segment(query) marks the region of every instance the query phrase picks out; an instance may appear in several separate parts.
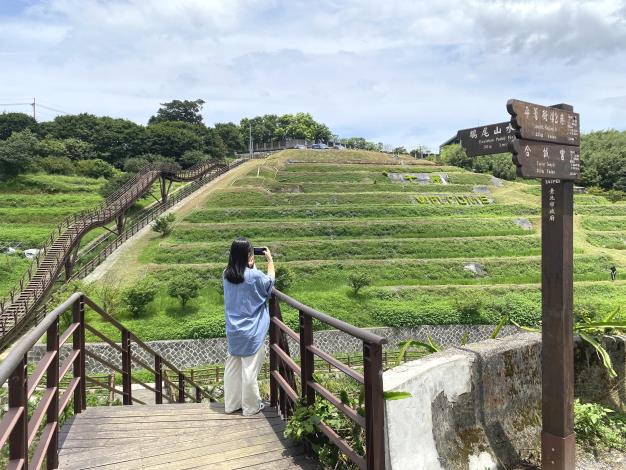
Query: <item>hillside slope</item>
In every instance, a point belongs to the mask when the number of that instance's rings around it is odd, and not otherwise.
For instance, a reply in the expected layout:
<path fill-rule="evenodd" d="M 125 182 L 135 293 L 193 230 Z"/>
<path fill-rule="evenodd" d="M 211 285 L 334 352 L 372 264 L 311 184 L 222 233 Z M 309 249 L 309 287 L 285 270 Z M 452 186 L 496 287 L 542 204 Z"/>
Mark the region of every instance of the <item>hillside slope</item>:
<path fill-rule="evenodd" d="M 183 311 L 163 290 L 142 318 L 133 319 L 120 311 L 119 317 L 152 339 L 171 337 L 203 337 L 223 334 L 223 314 L 220 279 L 232 239 L 246 235 L 256 245 L 270 246 L 278 267 L 288 267 L 295 277 L 287 292 L 299 300 L 360 326 L 386 325 L 397 326 L 430 323 L 497 323 L 503 314 L 528 325 L 538 322 L 540 315 L 540 204 L 538 182 L 504 182 L 486 175 L 409 159 L 398 159 L 382 154 L 366 152 L 289 150 L 278 154 L 209 196 L 191 212 L 187 211 L 167 239 L 151 234 L 134 255 L 112 268 L 107 283 L 130 272 L 153 275 L 164 285 L 181 267 L 193 270 L 203 281 L 202 295 Z M 598 196 L 576 195 L 575 271 L 577 312 L 594 315 L 610 310 L 624 300 L 622 281 L 610 282 L 609 267 L 626 265 L 622 248 L 626 248 L 626 204 L 613 204 Z M 347 281 L 351 272 L 369 274 L 373 284 L 354 296 Z M 295 312 L 286 312 L 288 319 L 295 324 Z"/>

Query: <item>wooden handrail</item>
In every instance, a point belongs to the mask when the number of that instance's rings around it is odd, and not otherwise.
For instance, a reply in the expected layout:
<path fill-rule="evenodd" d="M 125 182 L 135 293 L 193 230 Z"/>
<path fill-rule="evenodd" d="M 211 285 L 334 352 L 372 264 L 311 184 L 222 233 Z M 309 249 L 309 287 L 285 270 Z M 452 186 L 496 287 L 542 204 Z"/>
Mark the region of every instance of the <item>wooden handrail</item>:
<path fill-rule="evenodd" d="M 384 422 L 384 401 L 382 383 L 382 345 L 386 343 L 386 339 L 369 331 L 348 324 L 301 303 L 274 288 L 270 304 L 270 399 L 272 406 L 277 407 L 285 418 L 291 415 L 297 400 L 308 406 L 314 405 L 317 394 L 325 399 L 345 416 L 364 429 L 366 438 L 366 453 L 365 458 L 359 454 L 326 423 L 320 422 L 316 427 L 359 468 L 373 470 L 384 470 L 385 463 L 383 426 Z M 363 342 L 363 374 L 333 357 L 314 345 L 313 326 L 314 319 L 340 330 Z M 364 386 L 365 412 L 364 417 L 315 380 L 315 356 Z M 299 311 L 300 332 L 296 333 L 283 322 L 280 310 L 280 300 Z M 298 342 L 300 347 L 300 368 L 290 357 L 287 339 L 289 337 Z M 294 372 L 300 374 L 301 389 L 299 396 L 295 389 Z"/>
<path fill-rule="evenodd" d="M 121 394 L 125 405 L 145 402 L 132 396 L 131 384 L 136 383 L 155 394 L 155 403 L 160 404 L 164 395 L 167 400 L 183 403 L 186 399 L 198 402 L 211 394 L 145 344 L 88 297 L 78 291 L 47 315 L 37 326 L 14 345 L 0 366 L 0 386 L 8 382 L 9 409 L 0 421 L 0 450 L 7 441 L 9 448 L 8 468 L 41 468 L 44 463 L 48 469 L 58 468 L 58 458 L 59 420 L 73 397 L 74 414 L 80 413 L 87 407 L 86 392 L 86 383 L 90 382 L 114 393 Z M 85 360 L 87 356 L 122 374 L 124 382 L 122 390 L 86 376 Z M 121 367 L 85 348 L 85 329 L 97 332 L 97 336 L 116 347 L 115 351 L 122 353 Z M 86 305 L 118 329 L 122 335 L 123 345 L 119 346 L 92 326 L 87 326 L 85 322 L 85 309 Z M 133 344 L 154 357 L 155 369 L 150 368 L 143 360 L 134 357 L 135 361 L 155 374 L 155 387 L 133 377 L 133 348 Z M 34 372 L 28 377 L 26 363 L 26 354 L 45 334 L 47 339 L 46 352 L 35 367 Z M 169 382 L 163 371 L 164 364 L 178 376 L 178 400 L 161 393 L 163 382 Z M 25 412 L 30 397 L 36 389 L 40 387 L 44 374 L 47 378 L 43 392 L 30 420 Z M 59 365 L 60 337 L 67 341 L 71 336 L 72 342 L 70 353 L 63 364 Z M 65 332 L 60 333 L 58 329 L 60 314 L 72 309 L 72 322 Z M 61 395 L 63 376 L 71 371 L 72 376 Z M 185 389 L 190 386 L 195 388 L 195 396 Z M 28 457 L 33 454 L 31 463 Z M 30 448 L 36 445 L 32 453 Z M 42 425 L 43 431 L 38 433 Z"/>

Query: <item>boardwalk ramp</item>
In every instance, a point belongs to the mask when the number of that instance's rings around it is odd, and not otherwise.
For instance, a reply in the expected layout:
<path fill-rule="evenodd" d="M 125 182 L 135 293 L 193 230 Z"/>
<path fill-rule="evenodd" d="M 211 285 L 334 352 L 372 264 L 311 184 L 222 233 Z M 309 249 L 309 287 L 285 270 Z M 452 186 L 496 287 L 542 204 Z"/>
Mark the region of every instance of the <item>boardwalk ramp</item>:
<path fill-rule="evenodd" d="M 189 403 L 185 404 L 105 407 L 90 408 L 68 420 L 60 430 L 59 469 L 191 469 L 202 468 L 219 470 L 224 469 L 316 469 L 318 465 L 305 457 L 301 447 L 296 447 L 282 435 L 285 424 L 275 410 L 269 409 L 250 417 L 244 417 L 240 413 L 226 414 L 222 404 Z"/>

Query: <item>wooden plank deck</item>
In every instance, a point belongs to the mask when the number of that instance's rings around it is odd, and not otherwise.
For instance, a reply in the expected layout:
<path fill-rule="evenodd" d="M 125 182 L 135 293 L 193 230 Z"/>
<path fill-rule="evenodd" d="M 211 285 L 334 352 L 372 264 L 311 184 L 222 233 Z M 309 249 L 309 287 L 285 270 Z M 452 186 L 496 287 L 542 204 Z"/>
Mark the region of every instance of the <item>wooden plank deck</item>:
<path fill-rule="evenodd" d="M 226 415 L 222 405 L 201 403 L 203 404 L 174 404 L 135 406 L 98 407 L 90 408 L 67 421 L 60 431 L 60 446 L 59 469 L 164 469 L 173 470 L 209 468 L 217 470 L 236 469 L 318 469 L 317 464 L 304 456 L 302 449 L 292 444 L 283 437 L 284 423 L 275 411 L 270 409 L 251 417 L 244 417 L 239 413 Z"/>

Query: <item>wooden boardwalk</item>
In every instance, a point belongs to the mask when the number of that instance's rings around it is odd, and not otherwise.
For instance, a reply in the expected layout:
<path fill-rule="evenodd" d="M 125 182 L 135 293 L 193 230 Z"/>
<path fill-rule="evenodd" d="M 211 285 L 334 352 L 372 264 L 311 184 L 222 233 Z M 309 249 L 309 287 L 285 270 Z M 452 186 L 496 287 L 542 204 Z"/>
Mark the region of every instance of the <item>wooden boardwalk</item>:
<path fill-rule="evenodd" d="M 301 448 L 293 445 L 283 437 L 284 423 L 274 410 L 267 410 L 252 417 L 244 417 L 239 413 L 226 415 L 222 405 L 201 403 L 197 404 L 173 404 L 133 406 L 99 407 L 90 408 L 67 421 L 60 431 L 60 446 L 59 469 L 165 469 L 169 470 L 199 468 L 219 470 L 232 469 L 317 469 L 318 465 L 305 457 Z"/>

